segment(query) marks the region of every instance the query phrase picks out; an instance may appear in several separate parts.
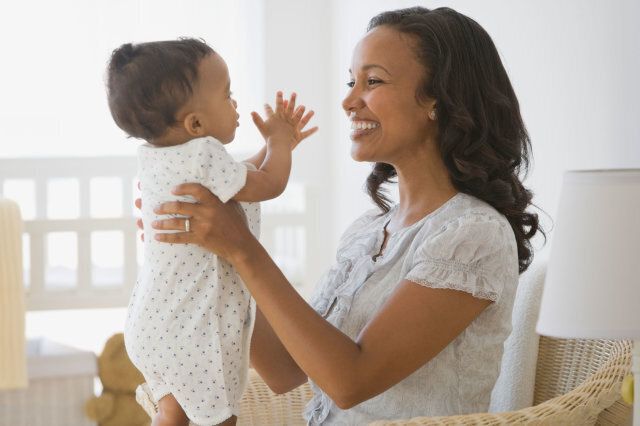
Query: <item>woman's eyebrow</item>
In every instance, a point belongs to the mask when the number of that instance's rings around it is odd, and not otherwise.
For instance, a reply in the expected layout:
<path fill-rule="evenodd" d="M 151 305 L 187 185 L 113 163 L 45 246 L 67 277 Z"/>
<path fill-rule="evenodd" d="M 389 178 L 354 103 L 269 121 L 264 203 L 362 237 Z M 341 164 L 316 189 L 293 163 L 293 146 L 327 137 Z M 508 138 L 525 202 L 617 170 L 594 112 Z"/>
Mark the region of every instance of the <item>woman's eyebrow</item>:
<path fill-rule="evenodd" d="M 372 68 L 378 68 L 382 70 L 388 74 L 390 77 L 391 75 L 391 74 L 386 68 L 381 65 L 377 64 L 366 64 L 361 67 L 362 71 L 366 71 Z M 352 70 L 350 69 L 349 68 L 349 73 L 352 74 Z"/>

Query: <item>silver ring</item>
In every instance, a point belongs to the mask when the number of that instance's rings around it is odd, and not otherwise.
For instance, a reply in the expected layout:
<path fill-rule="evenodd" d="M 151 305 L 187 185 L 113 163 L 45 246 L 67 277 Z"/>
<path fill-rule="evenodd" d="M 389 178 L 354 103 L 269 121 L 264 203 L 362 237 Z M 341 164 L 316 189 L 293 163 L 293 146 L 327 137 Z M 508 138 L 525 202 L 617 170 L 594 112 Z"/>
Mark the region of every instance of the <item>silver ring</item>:
<path fill-rule="evenodd" d="M 190 220 L 188 217 L 185 221 L 185 232 L 190 232 Z"/>

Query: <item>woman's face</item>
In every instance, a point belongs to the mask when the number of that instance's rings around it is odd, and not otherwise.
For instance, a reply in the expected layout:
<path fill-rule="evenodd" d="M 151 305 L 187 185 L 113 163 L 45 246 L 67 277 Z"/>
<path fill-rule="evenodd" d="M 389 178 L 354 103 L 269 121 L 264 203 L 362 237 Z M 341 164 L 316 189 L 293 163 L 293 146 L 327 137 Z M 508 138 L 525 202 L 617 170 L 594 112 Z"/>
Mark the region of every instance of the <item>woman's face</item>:
<path fill-rule="evenodd" d="M 418 103 L 415 93 L 424 80 L 425 74 L 424 66 L 418 62 L 413 51 L 410 38 L 389 27 L 382 26 L 375 28 L 368 32 L 355 48 L 352 59 L 350 89 L 342 104 L 351 121 L 352 156 L 355 161 L 381 162 L 396 164 L 404 157 L 415 155 L 417 150 L 423 149 L 430 134 L 436 131 L 435 122 L 430 119 L 428 114 L 433 108 L 435 101 Z"/>

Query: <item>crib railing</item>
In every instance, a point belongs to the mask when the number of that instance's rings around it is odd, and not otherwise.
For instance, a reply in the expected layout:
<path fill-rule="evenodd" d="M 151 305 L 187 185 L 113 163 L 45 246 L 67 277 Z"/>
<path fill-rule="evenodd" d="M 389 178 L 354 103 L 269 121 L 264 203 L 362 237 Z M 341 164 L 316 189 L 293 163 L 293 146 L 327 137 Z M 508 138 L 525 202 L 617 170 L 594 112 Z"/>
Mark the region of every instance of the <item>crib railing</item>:
<path fill-rule="evenodd" d="M 137 196 L 136 161 L 135 157 L 0 159 L 0 196 L 17 201 L 21 208 L 24 221 L 23 247 L 24 275 L 28 310 L 99 308 L 126 306 L 141 260 L 142 245 L 135 224 L 136 210 L 132 202 Z M 309 188 L 292 182 L 283 196 L 276 200 L 263 204 L 261 240 L 293 284 L 301 288 L 312 279 L 307 274 L 311 269 L 308 264 L 317 246 L 311 231 L 316 221 L 315 197 Z"/>

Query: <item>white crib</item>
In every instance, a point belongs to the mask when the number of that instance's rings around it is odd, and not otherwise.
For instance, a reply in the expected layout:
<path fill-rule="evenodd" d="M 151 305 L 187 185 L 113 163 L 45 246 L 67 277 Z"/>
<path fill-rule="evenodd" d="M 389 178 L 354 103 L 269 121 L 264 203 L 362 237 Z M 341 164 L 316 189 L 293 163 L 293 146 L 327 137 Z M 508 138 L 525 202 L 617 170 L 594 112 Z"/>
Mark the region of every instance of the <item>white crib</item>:
<path fill-rule="evenodd" d="M 136 157 L 0 159 L 0 197 L 16 200 L 21 207 L 24 220 L 24 249 L 26 297 L 27 310 L 40 310 L 119 307 L 125 306 L 136 278 L 141 248 L 134 219 L 138 214 L 132 202 L 137 196 Z M 312 281 L 310 262 L 318 246 L 315 234 L 317 206 L 312 188 L 292 182 L 283 195 L 277 199 L 263 204 L 262 232 L 261 241 L 293 284 L 301 290 Z M 119 265 L 100 266 L 99 260 L 108 260 L 113 257 L 122 259 Z M 56 263 L 57 257 L 65 260 Z"/>

